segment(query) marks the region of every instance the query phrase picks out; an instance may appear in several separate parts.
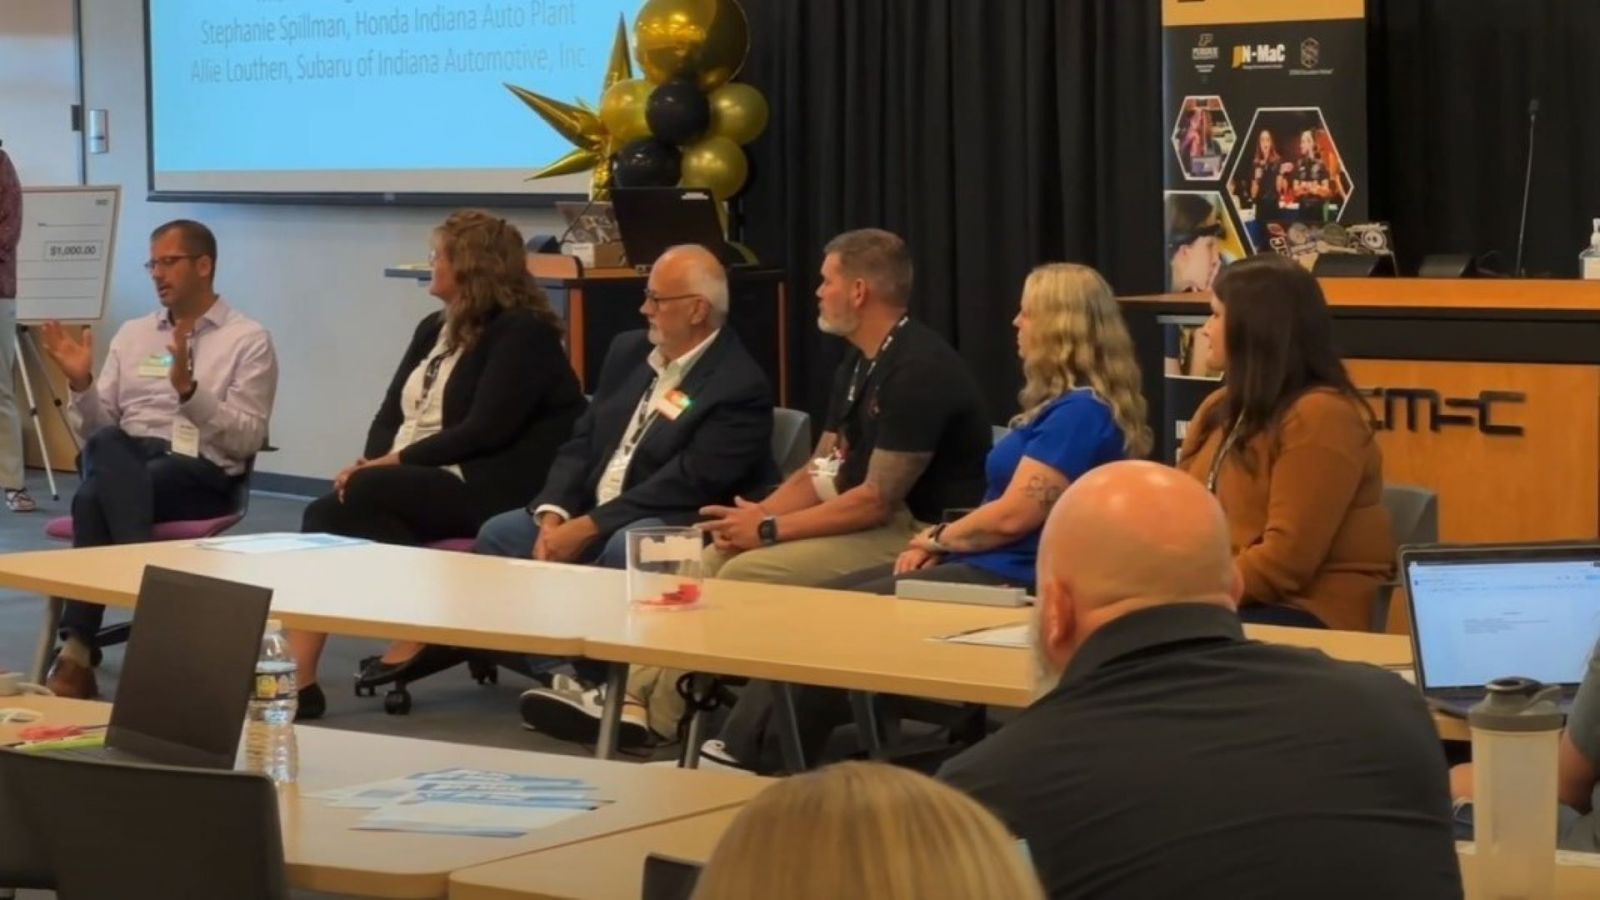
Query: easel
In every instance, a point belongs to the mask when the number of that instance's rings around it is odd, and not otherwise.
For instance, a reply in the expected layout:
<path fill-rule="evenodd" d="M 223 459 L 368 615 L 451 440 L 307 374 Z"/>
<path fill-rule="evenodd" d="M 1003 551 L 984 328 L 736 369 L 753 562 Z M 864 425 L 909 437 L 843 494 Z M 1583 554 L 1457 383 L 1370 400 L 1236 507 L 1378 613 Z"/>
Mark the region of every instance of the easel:
<path fill-rule="evenodd" d="M 40 420 L 39 409 L 28 372 L 28 361 L 23 348 L 29 349 L 41 372 L 49 372 L 34 335 L 26 324 L 18 324 L 13 339 L 15 357 L 22 380 L 29 413 L 35 432 L 52 499 L 60 500 L 47 441 Z M 43 387 L 72 440 L 75 447 L 81 450 L 76 433 L 67 417 L 60 398 L 56 396 L 46 376 Z"/>

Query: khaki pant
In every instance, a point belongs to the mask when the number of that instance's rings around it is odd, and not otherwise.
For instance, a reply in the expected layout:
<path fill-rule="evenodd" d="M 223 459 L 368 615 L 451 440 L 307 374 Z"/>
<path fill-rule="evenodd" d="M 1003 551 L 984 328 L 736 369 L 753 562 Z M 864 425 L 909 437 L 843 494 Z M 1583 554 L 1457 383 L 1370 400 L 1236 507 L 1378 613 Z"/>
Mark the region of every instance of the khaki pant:
<path fill-rule="evenodd" d="M 722 579 L 799 586 L 821 586 L 851 573 L 892 562 L 907 548 L 909 540 L 924 527 L 913 519 L 908 511 L 901 510 L 884 526 L 866 531 L 783 543 L 730 555 L 708 546 L 703 558 L 705 575 Z M 627 686 L 627 699 L 647 707 L 650 728 L 661 736 L 673 737 L 686 706 L 675 687 L 683 671 L 638 666 L 631 668 Z"/>

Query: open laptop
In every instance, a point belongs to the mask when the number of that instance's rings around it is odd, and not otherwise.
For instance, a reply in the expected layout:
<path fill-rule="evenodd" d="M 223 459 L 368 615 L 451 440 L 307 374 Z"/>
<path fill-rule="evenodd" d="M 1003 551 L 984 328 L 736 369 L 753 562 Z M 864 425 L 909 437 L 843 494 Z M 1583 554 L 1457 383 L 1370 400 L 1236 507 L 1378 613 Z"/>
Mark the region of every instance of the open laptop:
<path fill-rule="evenodd" d="M 271 589 L 150 566 L 144 570 L 137 604 L 136 623 L 129 637 L 104 746 L 58 751 L 78 758 L 107 759 L 222 769 L 233 769 L 271 598 Z"/>
<path fill-rule="evenodd" d="M 1403 548 L 1400 555 L 1411 614 L 1416 683 L 1432 706 L 1449 714 L 1462 716 L 1486 695 L 1485 684 L 1499 677 L 1523 676 L 1563 688 L 1562 712 L 1569 709 L 1600 633 L 1600 544 L 1556 544 L 1490 545 Z"/>
<path fill-rule="evenodd" d="M 727 243 L 716 208 L 716 201 L 710 190 L 681 187 L 649 188 L 630 188 L 614 187 L 611 194 L 613 210 L 628 260 L 635 266 L 649 267 L 668 248 L 681 244 L 698 244 L 707 248 L 726 265 L 745 264 L 743 256 Z"/>

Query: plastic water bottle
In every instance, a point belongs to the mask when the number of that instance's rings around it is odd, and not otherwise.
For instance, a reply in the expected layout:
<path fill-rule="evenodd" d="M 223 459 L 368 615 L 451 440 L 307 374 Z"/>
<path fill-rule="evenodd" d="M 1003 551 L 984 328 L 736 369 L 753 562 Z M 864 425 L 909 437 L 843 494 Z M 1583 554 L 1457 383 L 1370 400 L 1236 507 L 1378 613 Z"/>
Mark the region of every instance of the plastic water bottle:
<path fill-rule="evenodd" d="M 297 779 L 298 759 L 294 723 L 298 702 L 296 666 L 278 620 L 268 620 L 263 638 L 247 715 L 246 732 L 246 768 L 267 774 L 279 784 L 293 783 Z"/>
<path fill-rule="evenodd" d="M 1587 280 L 1600 280 L 1600 217 L 1593 220 L 1594 231 L 1591 236 L 1589 247 L 1580 254 L 1580 278 Z"/>

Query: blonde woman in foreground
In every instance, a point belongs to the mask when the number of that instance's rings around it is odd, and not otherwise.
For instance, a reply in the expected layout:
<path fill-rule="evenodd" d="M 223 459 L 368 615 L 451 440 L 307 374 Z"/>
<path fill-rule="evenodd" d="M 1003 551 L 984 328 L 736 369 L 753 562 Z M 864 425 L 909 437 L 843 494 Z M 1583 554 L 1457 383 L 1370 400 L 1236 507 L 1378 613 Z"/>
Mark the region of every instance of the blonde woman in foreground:
<path fill-rule="evenodd" d="M 919 773 L 882 764 L 849 762 L 792 777 L 774 784 L 745 806 L 721 840 L 699 880 L 693 900 L 810 900 L 814 898 L 867 898 L 887 900 L 1039 900 L 1044 896 L 1023 848 L 992 814 L 964 795 Z"/>

